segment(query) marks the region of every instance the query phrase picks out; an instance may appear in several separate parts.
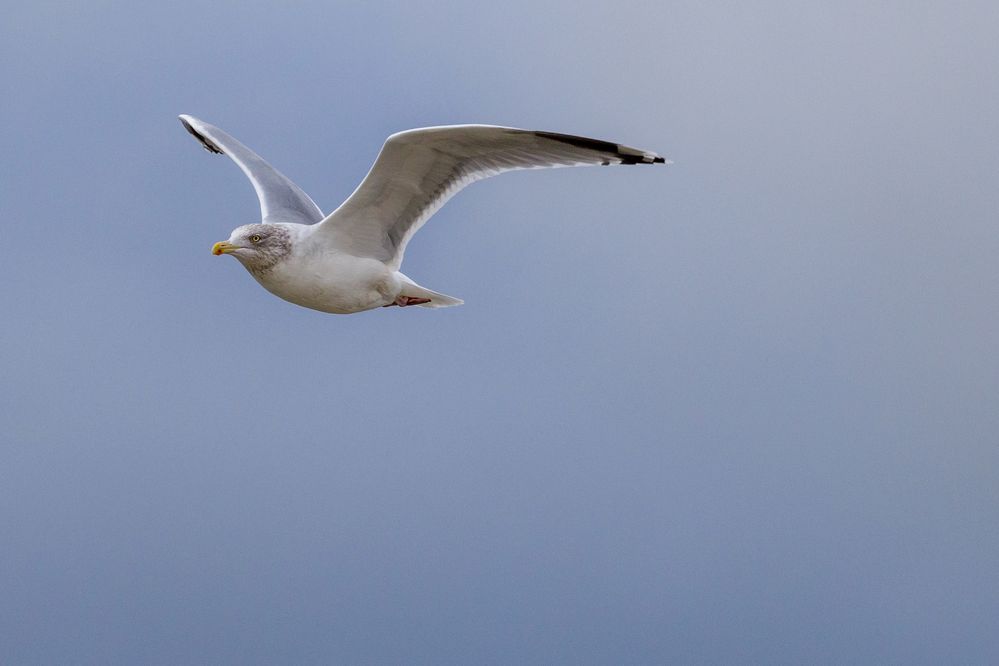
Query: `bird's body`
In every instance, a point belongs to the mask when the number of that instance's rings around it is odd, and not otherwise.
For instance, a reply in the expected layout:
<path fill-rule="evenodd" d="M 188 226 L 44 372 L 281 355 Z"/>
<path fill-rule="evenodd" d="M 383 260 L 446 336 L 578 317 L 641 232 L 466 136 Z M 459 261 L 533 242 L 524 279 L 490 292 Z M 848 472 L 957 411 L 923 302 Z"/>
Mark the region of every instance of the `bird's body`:
<path fill-rule="evenodd" d="M 267 290 L 283 299 L 304 307 L 335 314 L 349 314 L 393 304 L 412 282 L 401 273 L 393 270 L 377 259 L 354 256 L 316 239 L 315 226 L 290 223 L 276 223 L 287 230 L 292 240 L 292 251 L 287 261 L 280 261 L 265 270 L 248 269 L 252 276 Z M 418 297 L 418 288 L 409 290 L 408 296 Z"/>
<path fill-rule="evenodd" d="M 228 154 L 251 180 L 261 203 L 262 222 L 235 228 L 228 241 L 214 244 L 213 254 L 233 254 L 266 290 L 294 304 L 329 313 L 348 314 L 390 305 L 440 307 L 462 304 L 462 300 L 423 288 L 399 271 L 407 242 L 426 220 L 464 185 L 508 170 L 594 164 L 665 164 L 664 158 L 650 152 L 577 136 L 477 125 L 426 128 L 399 133 L 389 137 L 367 177 L 344 204 L 327 217 L 303 191 L 250 150 L 220 129 L 189 116 L 180 116 L 184 126 L 211 152 Z"/>
<path fill-rule="evenodd" d="M 382 262 L 371 258 L 353 256 L 317 241 L 312 226 L 298 224 L 278 223 L 288 229 L 294 239 L 292 253 L 287 261 L 278 262 L 267 271 L 249 271 L 261 285 L 273 294 L 301 306 L 330 313 L 343 314 L 358 312 L 380 306 L 392 301 L 399 289 L 399 282 Z"/>

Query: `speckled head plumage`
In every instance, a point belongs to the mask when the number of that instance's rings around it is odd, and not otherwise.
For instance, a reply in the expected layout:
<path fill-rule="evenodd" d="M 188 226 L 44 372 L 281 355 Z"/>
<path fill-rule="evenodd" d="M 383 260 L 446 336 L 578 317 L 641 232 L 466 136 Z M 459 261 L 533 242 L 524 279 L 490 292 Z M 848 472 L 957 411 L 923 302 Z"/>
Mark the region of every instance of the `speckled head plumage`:
<path fill-rule="evenodd" d="M 233 230 L 228 241 L 216 243 L 211 250 L 214 255 L 232 254 L 252 273 L 260 275 L 269 271 L 278 263 L 290 255 L 292 243 L 290 231 L 282 225 L 255 223 L 241 226 Z"/>

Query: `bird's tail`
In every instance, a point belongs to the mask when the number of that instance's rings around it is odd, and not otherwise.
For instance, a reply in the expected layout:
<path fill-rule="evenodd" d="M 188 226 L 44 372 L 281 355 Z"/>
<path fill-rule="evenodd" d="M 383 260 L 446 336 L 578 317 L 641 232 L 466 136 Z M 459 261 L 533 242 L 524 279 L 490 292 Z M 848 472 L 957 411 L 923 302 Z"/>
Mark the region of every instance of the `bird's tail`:
<path fill-rule="evenodd" d="M 435 308 L 440 308 L 461 305 L 465 302 L 461 299 L 427 289 L 417 284 L 400 273 L 399 275 L 403 278 L 406 285 L 402 291 L 402 295 L 414 298 L 429 298 L 431 302 L 420 304 L 420 307 Z"/>
<path fill-rule="evenodd" d="M 421 307 L 434 308 L 441 308 L 461 305 L 465 302 L 461 299 L 430 290 L 422 288 L 422 292 L 432 299 L 429 303 L 421 304 Z"/>

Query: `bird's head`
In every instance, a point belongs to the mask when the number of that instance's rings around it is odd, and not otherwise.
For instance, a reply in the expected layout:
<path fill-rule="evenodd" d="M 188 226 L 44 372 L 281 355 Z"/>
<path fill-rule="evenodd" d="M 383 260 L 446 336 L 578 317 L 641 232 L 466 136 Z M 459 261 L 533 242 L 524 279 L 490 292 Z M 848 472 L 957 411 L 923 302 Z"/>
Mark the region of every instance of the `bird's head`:
<path fill-rule="evenodd" d="M 288 229 L 280 224 L 247 224 L 232 231 L 229 240 L 215 243 L 212 249 L 213 255 L 232 254 L 251 272 L 265 272 L 291 253 L 291 235 Z"/>

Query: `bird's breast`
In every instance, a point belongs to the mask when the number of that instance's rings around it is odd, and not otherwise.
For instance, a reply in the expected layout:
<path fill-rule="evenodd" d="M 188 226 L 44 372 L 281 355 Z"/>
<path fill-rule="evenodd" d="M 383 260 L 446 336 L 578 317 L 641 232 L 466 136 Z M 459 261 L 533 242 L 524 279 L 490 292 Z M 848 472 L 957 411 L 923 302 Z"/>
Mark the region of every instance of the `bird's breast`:
<path fill-rule="evenodd" d="M 393 302 L 401 289 L 401 285 L 393 272 L 380 261 L 341 254 L 326 254 L 315 256 L 293 256 L 275 266 L 265 273 L 254 276 L 264 288 L 281 298 L 304 307 L 331 313 L 344 314 L 367 310 Z"/>

